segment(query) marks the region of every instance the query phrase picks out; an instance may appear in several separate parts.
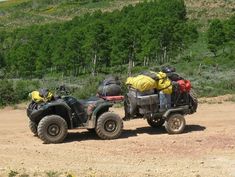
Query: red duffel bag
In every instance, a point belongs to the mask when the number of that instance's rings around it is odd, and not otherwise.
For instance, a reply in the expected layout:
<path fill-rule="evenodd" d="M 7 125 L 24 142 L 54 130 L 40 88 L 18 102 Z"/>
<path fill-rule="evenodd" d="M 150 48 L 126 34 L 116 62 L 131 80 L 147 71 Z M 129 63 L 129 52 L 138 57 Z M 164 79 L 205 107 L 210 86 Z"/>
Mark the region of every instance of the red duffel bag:
<path fill-rule="evenodd" d="M 189 92 L 191 89 L 191 82 L 188 80 L 178 80 L 177 83 L 179 84 L 180 92 Z"/>

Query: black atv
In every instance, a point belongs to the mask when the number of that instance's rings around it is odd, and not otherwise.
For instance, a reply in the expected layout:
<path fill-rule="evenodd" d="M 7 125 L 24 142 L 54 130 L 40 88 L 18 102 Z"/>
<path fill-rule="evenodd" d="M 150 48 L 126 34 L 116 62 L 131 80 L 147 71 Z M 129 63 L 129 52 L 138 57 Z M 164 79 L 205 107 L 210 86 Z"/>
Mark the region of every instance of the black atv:
<path fill-rule="evenodd" d="M 69 129 L 82 128 L 90 130 L 95 131 L 101 139 L 114 139 L 119 137 L 122 131 L 123 127 L 123 122 L 121 118 L 116 114 L 112 112 L 109 112 L 109 108 L 113 106 L 112 99 L 100 98 L 95 97 L 95 98 L 87 100 L 78 100 L 71 96 L 65 96 L 49 102 L 39 104 L 32 101 L 29 105 L 27 109 L 27 114 L 30 120 L 29 126 L 32 132 L 36 135 L 45 143 L 60 143 L 64 140 L 67 135 Z"/>
<path fill-rule="evenodd" d="M 131 88 L 130 87 L 124 101 L 125 115 L 124 120 L 129 120 L 137 118 L 146 118 L 148 123 L 152 127 L 157 128 L 165 124 L 165 128 L 169 134 L 178 134 L 183 132 L 186 124 L 184 116 L 188 114 L 192 114 L 196 112 L 198 104 L 197 98 L 196 97 L 192 90 L 189 92 L 182 93 L 178 92 L 174 92 L 171 96 L 171 108 L 164 111 L 160 111 L 159 93 L 155 92 L 143 93 Z"/>

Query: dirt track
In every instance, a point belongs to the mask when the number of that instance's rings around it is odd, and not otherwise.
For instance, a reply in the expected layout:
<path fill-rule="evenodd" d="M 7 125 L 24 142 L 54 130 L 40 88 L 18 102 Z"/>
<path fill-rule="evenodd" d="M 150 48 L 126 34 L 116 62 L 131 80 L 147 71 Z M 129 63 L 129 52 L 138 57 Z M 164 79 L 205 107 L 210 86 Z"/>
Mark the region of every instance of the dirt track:
<path fill-rule="evenodd" d="M 107 141 L 99 140 L 97 136 L 85 130 L 78 130 L 70 132 L 64 144 L 52 144 L 50 145 L 42 144 L 41 140 L 31 134 L 28 128 L 28 121 L 24 110 L 19 110 L 5 109 L 0 111 L 0 176 L 7 176 L 11 170 L 17 171 L 21 174 L 30 174 L 30 176 L 49 176 L 49 173 L 56 172 L 60 172 L 60 176 L 66 176 L 66 172 L 75 176 L 158 176 L 186 176 L 198 177 L 201 176 L 219 176 L 235 176 L 235 104 L 227 102 L 222 104 L 202 104 L 196 114 L 186 117 L 187 125 L 185 132 L 179 135 L 168 135 L 164 129 L 155 129 L 151 128 L 147 125 L 146 120 L 133 120 L 124 123 L 124 131 L 120 139 Z M 115 109 L 119 114 L 123 114 L 121 109 Z"/>

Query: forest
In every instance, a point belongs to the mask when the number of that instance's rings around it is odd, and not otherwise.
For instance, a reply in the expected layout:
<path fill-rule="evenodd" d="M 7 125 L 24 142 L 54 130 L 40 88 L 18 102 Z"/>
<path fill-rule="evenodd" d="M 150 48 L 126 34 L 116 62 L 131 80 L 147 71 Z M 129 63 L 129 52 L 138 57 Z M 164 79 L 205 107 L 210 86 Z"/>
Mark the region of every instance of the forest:
<path fill-rule="evenodd" d="M 134 66 L 150 66 L 154 63 L 161 64 L 168 62 L 177 56 L 177 54 L 186 48 L 197 39 L 198 33 L 195 25 L 187 20 L 186 15 L 186 9 L 183 1 L 179 0 L 174 0 L 166 1 L 162 0 L 158 2 L 156 1 L 140 3 L 135 6 L 128 6 L 119 11 L 103 13 L 99 10 L 92 14 L 86 14 L 82 17 L 76 17 L 71 21 L 60 24 L 34 25 L 29 27 L 16 29 L 11 32 L 1 32 L 1 66 L 6 68 L 7 74 L 11 77 L 28 77 L 32 78 L 37 77 L 41 77 L 49 73 L 62 73 L 68 76 L 76 76 L 83 74 L 91 73 L 94 75 L 101 73 L 119 72 L 125 70 L 127 64 L 130 70 Z"/>
<path fill-rule="evenodd" d="M 69 21 L 45 24 L 33 24 L 30 26 L 15 28 L 9 30 L 1 29 L 0 38 L 0 79 L 36 79 L 59 76 L 68 77 L 85 77 L 90 75 L 98 77 L 103 74 L 120 74 L 128 75 L 146 69 L 154 69 L 154 67 L 169 64 L 177 66 L 183 70 L 187 69 L 187 76 L 200 74 L 201 70 L 209 67 L 216 68 L 226 61 L 230 68 L 235 66 L 234 54 L 235 40 L 235 15 L 225 19 L 213 19 L 209 21 L 206 31 L 202 31 L 197 21 L 188 19 L 186 6 L 184 0 L 154 0 L 126 6 L 120 10 L 115 10 L 111 12 L 107 12 L 97 11 L 78 16 Z M 205 44 L 210 54 L 205 56 L 192 55 L 196 44 L 198 46 L 202 45 L 202 40 Z M 228 88 L 232 91 L 235 86 L 234 82 L 229 82 Z M 195 69 L 200 73 L 190 73 Z M 201 83 L 199 83 L 199 87 L 204 87 Z M 220 60 L 224 57 L 227 60 Z M 215 85 L 219 83 L 212 83 Z"/>

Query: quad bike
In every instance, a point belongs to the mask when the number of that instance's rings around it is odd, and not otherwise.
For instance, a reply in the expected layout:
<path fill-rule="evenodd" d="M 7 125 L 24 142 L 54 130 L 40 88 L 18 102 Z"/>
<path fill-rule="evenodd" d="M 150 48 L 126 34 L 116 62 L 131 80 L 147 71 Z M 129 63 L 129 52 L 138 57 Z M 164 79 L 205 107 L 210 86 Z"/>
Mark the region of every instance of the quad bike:
<path fill-rule="evenodd" d="M 123 122 L 121 118 L 116 114 L 112 112 L 109 112 L 109 108 L 113 106 L 113 101 L 112 97 L 96 98 L 91 99 L 87 100 L 78 100 L 71 96 L 64 96 L 45 103 L 36 103 L 33 101 L 30 103 L 27 109 L 27 115 L 30 119 L 29 126 L 33 134 L 37 136 L 45 143 L 60 143 L 64 140 L 67 135 L 69 129 L 81 128 L 91 130 L 96 132 L 98 136 L 102 139 L 114 139 L 119 137 L 122 131 L 123 127 Z"/>
<path fill-rule="evenodd" d="M 171 96 L 171 108 L 164 111 L 160 111 L 159 93 L 142 93 L 134 89 L 130 88 L 125 98 L 124 102 L 125 114 L 125 118 L 122 120 L 128 120 L 136 118 L 146 118 L 148 124 L 152 127 L 156 128 L 161 127 L 164 123 L 166 131 L 170 134 L 178 134 L 183 132 L 186 124 L 184 116 L 188 114 L 192 114 L 197 111 L 198 102 L 196 97 L 192 90 L 189 92 L 179 93 L 181 92 L 173 93 Z"/>

